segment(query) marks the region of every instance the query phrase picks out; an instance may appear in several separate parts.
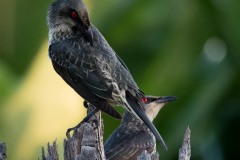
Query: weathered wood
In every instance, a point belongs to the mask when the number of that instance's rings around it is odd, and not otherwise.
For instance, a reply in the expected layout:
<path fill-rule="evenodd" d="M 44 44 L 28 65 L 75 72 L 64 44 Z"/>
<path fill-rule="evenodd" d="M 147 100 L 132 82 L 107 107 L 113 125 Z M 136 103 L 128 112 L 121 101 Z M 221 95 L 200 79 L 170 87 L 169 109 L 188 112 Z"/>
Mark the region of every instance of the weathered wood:
<path fill-rule="evenodd" d="M 43 146 L 42 149 L 42 160 L 59 160 L 59 157 L 57 149 L 57 146 L 56 139 L 53 143 L 53 145 L 50 145 L 50 143 L 47 144 L 47 153 L 48 151 L 47 155 L 45 155 L 45 151 Z"/>
<path fill-rule="evenodd" d="M 64 160 L 106 160 L 105 153 L 104 155 L 103 136 L 103 123 L 101 117 L 101 112 L 99 111 L 87 122 L 83 123 L 78 129 L 74 131 L 73 135 L 65 139 L 64 140 Z M 179 160 L 190 160 L 191 153 L 190 140 L 190 131 L 189 127 L 188 127 L 185 134 L 183 144 L 179 151 Z M 54 141 L 52 146 L 48 143 L 47 156 L 45 156 L 44 149 L 42 149 L 42 160 L 58 160 L 59 158 L 58 157 L 56 141 Z M 138 156 L 137 160 L 159 160 L 159 154 L 155 151 L 154 153 L 150 154 L 146 151 L 144 151 Z M 89 110 L 88 112 L 92 111 L 94 107 L 93 106 L 89 106 Z"/>
<path fill-rule="evenodd" d="M 99 111 L 87 122 L 83 123 L 73 134 L 72 137 L 70 137 L 64 140 L 64 160 L 103 160 L 107 159 L 105 157 L 103 143 L 103 125 L 101 117 L 101 112 Z M 94 106 L 89 106 L 88 108 L 89 112 L 93 110 Z"/>
<path fill-rule="evenodd" d="M 6 160 L 7 156 L 7 153 L 5 152 L 7 152 L 5 143 L 1 143 L 0 141 L 0 160 Z"/>
<path fill-rule="evenodd" d="M 79 129 L 74 132 L 72 137 L 64 140 L 64 160 L 106 160 L 104 152 L 103 141 L 103 125 L 100 112 L 97 112 L 90 120 L 90 121 L 81 125 Z M 191 153 L 190 138 L 190 134 L 191 132 L 188 126 L 185 133 L 182 148 L 179 149 L 179 160 L 190 160 Z M 52 145 L 48 143 L 47 146 L 47 155 L 45 155 L 45 151 L 42 146 L 42 160 L 59 160 L 59 156 L 57 150 L 57 144 L 55 139 Z M 156 152 L 150 154 L 146 151 L 144 151 L 138 156 L 137 160 L 159 160 L 159 154 Z M 6 151 L 6 147 L 5 143 L 0 143 L 0 160 L 6 160 L 7 156 Z"/>
<path fill-rule="evenodd" d="M 183 143 L 182 148 L 179 149 L 179 160 L 190 160 L 191 154 L 191 149 L 190 140 L 190 136 L 191 130 L 190 132 L 189 126 L 186 130 L 184 137 L 184 139 Z"/>

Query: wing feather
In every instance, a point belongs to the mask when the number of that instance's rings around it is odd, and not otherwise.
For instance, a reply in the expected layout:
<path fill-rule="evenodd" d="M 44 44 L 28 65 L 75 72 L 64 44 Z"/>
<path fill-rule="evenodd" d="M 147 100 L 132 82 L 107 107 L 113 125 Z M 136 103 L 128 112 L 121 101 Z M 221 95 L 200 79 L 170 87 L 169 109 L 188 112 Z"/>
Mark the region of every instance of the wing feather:
<path fill-rule="evenodd" d="M 66 45 L 61 45 L 58 43 L 51 45 L 49 49 L 49 55 L 52 61 L 65 69 L 67 74 L 70 79 L 70 83 L 75 83 L 77 82 L 83 84 L 85 88 L 89 89 L 90 92 L 98 97 L 106 99 L 111 97 L 112 93 L 112 88 L 105 83 L 102 76 L 98 73 L 96 69 L 92 68 L 87 68 L 90 66 L 88 65 L 83 65 L 84 61 L 84 56 L 81 56 L 78 52 L 80 48 L 76 46 L 76 50 L 68 48 L 70 47 L 65 44 Z M 71 50 L 71 56 L 66 56 L 66 53 L 69 53 Z M 80 62 L 76 62 L 76 58 L 78 61 L 82 61 Z M 73 60 L 70 59 L 75 59 Z"/>
<path fill-rule="evenodd" d="M 117 111 L 108 104 L 106 100 L 112 96 L 112 88 L 105 83 L 102 76 L 97 73 L 95 68 L 91 68 L 93 64 L 83 64 L 84 62 L 83 56 L 79 53 L 82 48 L 76 45 L 72 45 L 77 48 L 75 50 L 71 48 L 66 44 L 58 43 L 54 43 L 49 48 L 49 57 L 51 58 L 53 66 L 57 73 L 63 78 L 65 82 L 69 85 L 83 98 L 90 103 L 106 113 L 120 120 L 123 117 Z"/>
<path fill-rule="evenodd" d="M 152 151 L 154 147 L 155 143 L 155 140 L 153 136 L 149 131 L 135 130 L 132 128 L 130 129 L 122 126 L 116 130 L 105 143 L 104 146 L 106 158 L 109 160 L 117 160 L 115 159 L 122 160 L 127 160 L 133 158 L 138 155 L 138 153 L 142 152 L 143 150 Z M 128 131 L 132 129 L 132 131 Z"/>

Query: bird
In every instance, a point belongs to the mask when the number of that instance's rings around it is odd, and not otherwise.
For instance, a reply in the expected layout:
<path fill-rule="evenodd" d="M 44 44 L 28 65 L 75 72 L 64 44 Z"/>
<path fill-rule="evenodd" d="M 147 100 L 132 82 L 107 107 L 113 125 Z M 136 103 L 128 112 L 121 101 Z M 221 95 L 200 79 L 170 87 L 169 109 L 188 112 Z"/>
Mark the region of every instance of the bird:
<path fill-rule="evenodd" d="M 127 111 L 126 110 L 123 117 L 122 122 L 118 128 L 114 130 L 114 131 L 109 137 L 104 144 L 105 155 L 107 160 L 137 160 L 137 157 L 145 150 L 150 154 L 154 152 L 155 150 L 156 144 L 156 140 L 152 133 L 144 123 Z M 172 101 L 176 99 L 176 97 L 170 96 L 162 96 L 158 97 L 152 96 L 145 96 L 148 100 L 147 105 L 146 112 L 151 122 L 154 120 L 158 113 L 165 104 Z"/>
<path fill-rule="evenodd" d="M 167 149 L 165 142 L 156 128 L 148 118 L 146 111 L 146 107 L 145 103 L 147 99 L 144 94 L 139 88 L 126 65 L 111 47 L 103 36 L 95 26 L 91 23 L 86 5 L 84 4 L 82 0 L 54 0 L 49 6 L 47 18 L 47 23 L 49 31 L 49 45 L 48 54 L 51 60 L 54 69 L 70 87 L 74 89 L 84 100 L 97 108 L 113 117 L 119 119 L 123 117 L 113 108 L 116 106 L 121 106 L 131 113 L 137 118 L 144 122 L 148 128 L 152 131 L 156 138 L 165 149 Z"/>

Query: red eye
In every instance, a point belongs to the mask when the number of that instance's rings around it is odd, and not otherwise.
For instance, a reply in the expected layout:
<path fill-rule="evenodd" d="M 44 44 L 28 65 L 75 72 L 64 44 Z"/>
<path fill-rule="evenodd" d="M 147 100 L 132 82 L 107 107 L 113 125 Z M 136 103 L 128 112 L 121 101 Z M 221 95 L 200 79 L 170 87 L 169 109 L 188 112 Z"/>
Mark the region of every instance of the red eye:
<path fill-rule="evenodd" d="M 143 103 L 147 103 L 147 101 L 148 101 L 146 97 L 143 97 L 142 100 Z"/>
<path fill-rule="evenodd" d="M 77 18 L 78 16 L 76 12 L 77 11 L 72 11 L 71 14 L 72 19 L 73 18 Z"/>

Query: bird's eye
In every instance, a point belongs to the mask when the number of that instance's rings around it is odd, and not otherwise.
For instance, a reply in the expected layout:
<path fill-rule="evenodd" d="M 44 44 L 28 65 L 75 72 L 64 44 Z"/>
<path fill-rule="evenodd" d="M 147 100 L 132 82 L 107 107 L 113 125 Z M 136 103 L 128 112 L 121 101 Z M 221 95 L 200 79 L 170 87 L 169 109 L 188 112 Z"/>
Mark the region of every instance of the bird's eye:
<path fill-rule="evenodd" d="M 72 11 L 71 13 L 71 17 L 75 19 L 79 16 L 78 15 L 76 11 Z"/>
<path fill-rule="evenodd" d="M 147 103 L 147 101 L 148 101 L 146 97 L 143 97 L 142 100 L 143 103 Z"/>

